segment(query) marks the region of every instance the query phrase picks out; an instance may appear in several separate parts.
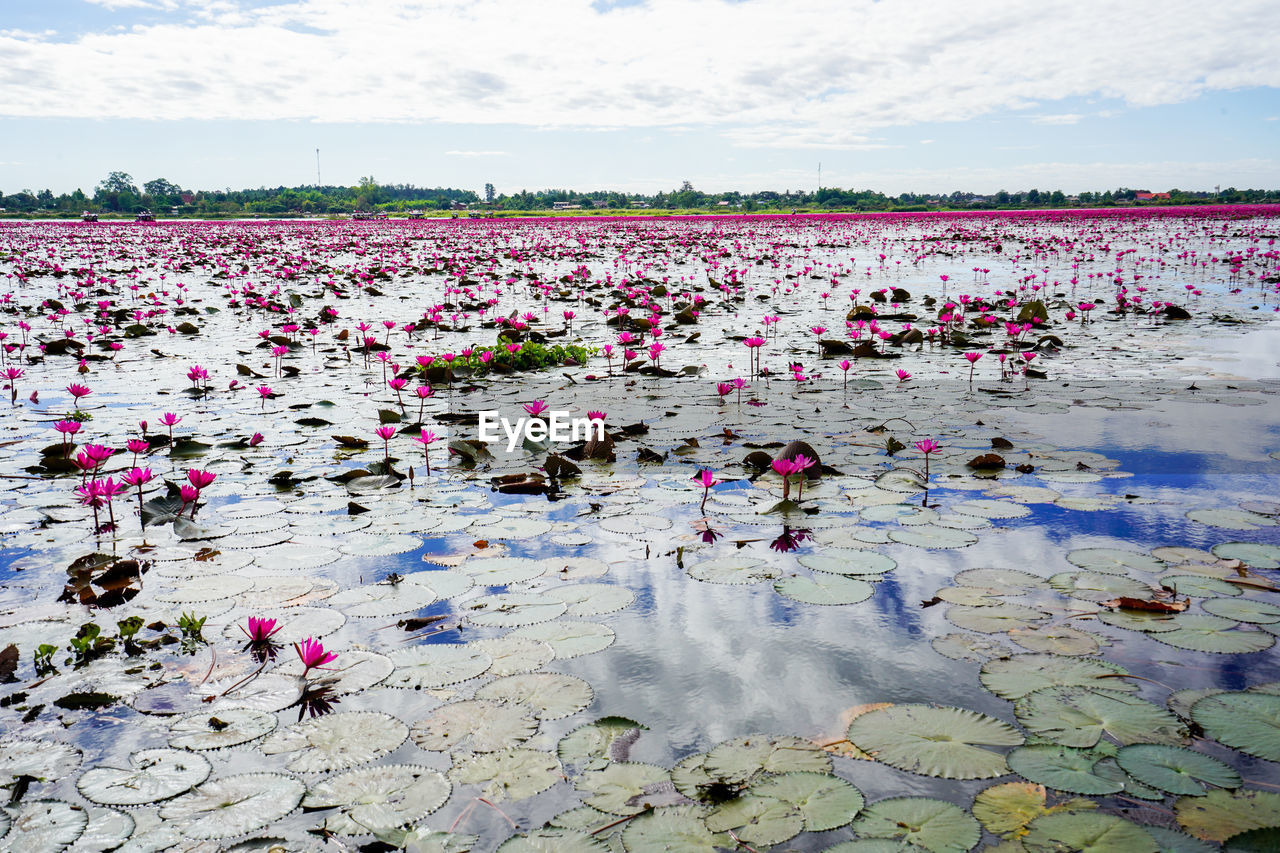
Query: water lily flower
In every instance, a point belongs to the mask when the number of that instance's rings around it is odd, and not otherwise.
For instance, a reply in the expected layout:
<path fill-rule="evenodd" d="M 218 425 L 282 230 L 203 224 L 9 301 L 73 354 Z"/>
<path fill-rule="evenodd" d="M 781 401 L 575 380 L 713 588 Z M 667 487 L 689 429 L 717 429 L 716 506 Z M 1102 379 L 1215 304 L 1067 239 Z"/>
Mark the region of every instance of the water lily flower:
<path fill-rule="evenodd" d="M 320 667 L 338 658 L 336 653 L 326 651 L 321 643 L 313 638 L 305 638 L 300 642 L 293 645 L 304 666 L 304 679 L 312 668 Z"/>
<path fill-rule="evenodd" d="M 523 406 L 524 410 L 531 416 L 535 417 L 539 416 L 542 412 L 546 411 L 548 407 L 544 400 L 536 400 Z"/>
<path fill-rule="evenodd" d="M 251 617 L 247 619 L 248 627 L 240 626 L 241 631 L 249 638 L 250 643 L 265 643 L 275 634 L 282 629 L 284 625 L 278 625 L 275 619 Z"/>

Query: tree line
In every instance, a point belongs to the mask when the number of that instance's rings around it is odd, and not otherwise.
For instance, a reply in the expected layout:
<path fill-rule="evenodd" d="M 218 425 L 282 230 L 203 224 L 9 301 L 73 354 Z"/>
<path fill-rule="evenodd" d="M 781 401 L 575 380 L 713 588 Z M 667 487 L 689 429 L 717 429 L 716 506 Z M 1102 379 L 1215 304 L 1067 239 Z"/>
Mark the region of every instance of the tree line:
<path fill-rule="evenodd" d="M 80 189 L 55 196 L 49 189 L 0 195 L 0 206 L 8 215 L 71 215 L 85 212 L 131 214 L 147 208 L 157 213 L 201 216 L 342 214 L 358 211 L 397 213 L 441 211 L 478 208 L 497 211 L 541 211 L 561 207 L 615 210 L 630 209 L 736 211 L 818 210 L 909 211 L 940 209 L 1017 209 L 1142 204 L 1280 203 L 1280 190 L 1226 188 L 1216 192 L 1169 190 L 1167 199 L 1137 199 L 1145 190 L 1122 188 L 1067 195 L 1060 190 L 1033 189 L 982 194 L 957 191 L 947 194 L 904 193 L 890 196 L 877 191 L 824 187 L 811 192 L 803 190 L 710 193 L 699 191 L 687 180 L 678 189 L 646 195 L 604 190 L 586 192 L 564 189 L 521 190 L 510 194 L 496 192 L 491 184 L 485 185 L 485 202 L 474 190 L 380 183 L 372 176 L 362 177 L 356 186 L 305 186 L 226 190 L 188 190 L 162 177 L 147 181 L 139 187 L 130 174 L 114 170 L 88 195 Z"/>

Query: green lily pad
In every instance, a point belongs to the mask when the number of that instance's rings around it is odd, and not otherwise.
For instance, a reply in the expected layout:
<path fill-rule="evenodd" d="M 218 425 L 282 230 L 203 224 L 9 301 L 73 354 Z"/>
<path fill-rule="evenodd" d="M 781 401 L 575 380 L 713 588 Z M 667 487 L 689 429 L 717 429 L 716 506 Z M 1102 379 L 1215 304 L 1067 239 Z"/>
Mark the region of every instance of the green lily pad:
<path fill-rule="evenodd" d="M 309 790 L 302 801 L 303 808 L 340 808 L 339 812 L 326 817 L 323 825 L 326 830 L 343 835 L 354 835 L 391 830 L 417 821 L 439 808 L 447 800 L 452 786 L 442 773 L 425 767 L 409 765 L 384 765 L 349 771 L 323 780 Z"/>
<path fill-rule="evenodd" d="M 477 699 L 446 704 L 438 708 L 429 716 L 412 725 L 409 735 L 416 745 L 425 750 L 448 752 L 461 745 L 473 752 L 491 752 L 518 746 L 536 733 L 538 724 L 531 707 L 518 703 L 506 703 Z"/>
<path fill-rule="evenodd" d="M 1067 561 L 1087 571 L 1123 575 L 1132 570 L 1151 573 L 1163 571 L 1167 568 L 1166 564 L 1153 556 L 1139 552 L 1106 548 L 1085 548 L 1071 551 L 1065 557 Z"/>
<path fill-rule="evenodd" d="M 614 762 L 600 769 L 586 771 L 575 780 L 578 790 L 584 793 L 584 803 L 600 810 L 617 815 L 636 815 L 648 807 L 644 794 L 655 793 L 665 783 L 669 788 L 670 776 L 669 770 L 656 765 L 631 762 Z"/>
<path fill-rule="evenodd" d="M 1241 777 L 1235 770 L 1217 759 L 1185 748 L 1158 744 L 1135 744 L 1119 749 L 1115 759 L 1125 771 L 1139 781 L 1158 789 L 1180 796 L 1203 796 L 1205 792 L 1201 782 L 1223 788 L 1238 788 L 1241 784 Z"/>
<path fill-rule="evenodd" d="M 711 778 L 747 784 L 760 775 L 805 771 L 827 773 L 831 770 L 831 757 L 813 742 L 792 736 L 753 735 L 738 738 L 719 744 L 707 753 L 703 768 Z"/>
<path fill-rule="evenodd" d="M 538 750 L 523 748 L 514 748 L 496 752 L 455 755 L 450 777 L 457 784 L 474 784 L 482 786 L 482 796 L 495 802 L 526 799 L 548 789 L 561 779 L 561 766 L 553 755 Z"/>
<path fill-rule="evenodd" d="M 610 646 L 615 641 L 615 632 L 607 626 L 594 622 L 571 620 L 557 620 L 524 627 L 511 632 L 508 637 L 525 638 L 543 643 L 551 647 L 557 659 L 568 659 L 598 652 Z"/>
<path fill-rule="evenodd" d="M 1276 525 L 1276 521 L 1269 517 L 1239 509 L 1223 508 L 1207 508 L 1188 511 L 1184 515 L 1190 520 L 1214 527 L 1237 530 L 1253 530 Z"/>
<path fill-rule="evenodd" d="M 214 714 L 207 711 L 191 713 L 176 719 L 170 724 L 169 745 L 176 749 L 204 750 L 226 748 L 249 742 L 270 733 L 277 727 L 276 715 L 259 710 L 229 708 Z"/>
<path fill-rule="evenodd" d="M 1274 761 L 1280 761 L 1280 696 L 1265 693 L 1238 692 L 1213 694 L 1197 701 L 1191 708 L 1191 718 L 1204 729 L 1208 735 L 1223 744 L 1251 755 Z"/>
<path fill-rule="evenodd" d="M 582 765 L 589 769 L 598 769 L 611 760 L 625 760 L 625 754 L 632 743 L 646 727 L 633 720 L 617 716 L 602 718 L 574 729 L 563 737 L 558 744 L 557 756 L 565 766 Z"/>
<path fill-rule="evenodd" d="M 159 748 L 138 751 L 129 757 L 133 769 L 127 770 L 101 766 L 86 771 L 77 782 L 77 788 L 85 798 L 100 805 L 119 806 L 132 806 L 148 804 L 175 797 L 207 779 L 212 769 L 210 762 L 201 755 L 184 750 Z"/>
<path fill-rule="evenodd" d="M 931 643 L 932 648 L 940 654 L 954 660 L 963 660 L 973 662 L 980 662 L 994 656 L 1006 656 L 1010 650 L 1008 646 L 983 636 L 975 636 L 970 634 L 950 633 L 936 638 Z"/>
<path fill-rule="evenodd" d="M 1236 623 L 1213 615 L 1181 614 L 1176 619 L 1178 626 L 1175 630 L 1152 633 L 1153 638 L 1172 646 L 1193 651 L 1221 654 L 1245 654 L 1266 650 L 1274 646 L 1275 638 L 1266 632 L 1257 630 L 1235 630 Z"/>
<path fill-rule="evenodd" d="M 1032 782 L 1064 792 L 1091 795 L 1102 795 L 1119 792 L 1124 788 L 1123 783 L 1100 775 L 1094 770 L 1103 756 L 1095 751 L 1055 745 L 1042 744 L 1020 747 L 1010 752 L 1007 758 L 1010 769 Z"/>
<path fill-rule="evenodd" d="M 316 773 L 342 770 L 369 762 L 388 754 L 400 746 L 408 738 L 408 727 L 397 718 L 379 712 L 367 711 L 349 711 L 306 719 L 273 733 L 260 744 L 259 749 L 267 755 L 292 754 L 287 766 L 289 770 L 301 773 Z"/>
<path fill-rule="evenodd" d="M 1280 546 L 1260 543 L 1232 542 L 1214 546 L 1211 550 L 1214 555 L 1221 559 L 1232 560 L 1239 560 L 1248 566 L 1261 569 L 1273 569 L 1280 568 Z"/>
<path fill-rule="evenodd" d="M 957 549 L 967 547 L 978 542 L 978 537 L 968 531 L 929 524 L 891 529 L 888 534 L 891 541 L 926 549 Z"/>
<path fill-rule="evenodd" d="M 1143 827 L 1111 814 L 1089 811 L 1048 815 L 1038 818 L 1029 825 L 1027 835 L 1020 840 L 1027 853 L 1068 853 L 1073 850 L 1082 853 L 1159 853 L 1160 849 L 1155 840 Z"/>
<path fill-rule="evenodd" d="M 811 578 L 802 576 L 791 576 L 775 582 L 774 589 L 783 596 L 803 603 L 819 605 L 846 605 L 859 603 L 871 597 L 874 591 L 873 585 L 861 579 L 820 573 Z"/>
<path fill-rule="evenodd" d="M 1123 667 L 1102 660 L 1049 654 L 1019 654 L 988 661 L 980 671 L 980 680 L 984 688 L 1004 699 L 1015 700 L 1046 687 L 1070 686 L 1099 687 L 1120 691 L 1136 692 L 1137 685 L 1110 676 L 1128 674 Z"/>
<path fill-rule="evenodd" d="M 1280 825 L 1246 831 L 1233 836 L 1224 842 L 1222 849 L 1225 853 L 1271 853 L 1280 848 Z M 1206 845 L 1206 850 L 1213 850 Z"/>
<path fill-rule="evenodd" d="M 490 668 L 492 659 L 473 644 L 426 644 L 391 651 L 388 656 L 396 667 L 383 683 L 385 686 L 412 689 L 439 688 L 462 682 L 482 674 Z"/>
<path fill-rule="evenodd" d="M 870 804 L 852 825 L 853 831 L 859 836 L 891 839 L 937 853 L 963 853 L 973 848 L 981 838 L 981 828 L 977 820 L 956 805 L 939 800 L 920 797 L 896 797 Z"/>
<path fill-rule="evenodd" d="M 956 605 L 949 608 L 946 614 L 947 620 L 958 627 L 989 634 L 1005 632 L 1015 628 L 1028 629 L 1037 622 L 1050 616 L 1048 612 L 1017 604 L 1003 603 L 989 606 L 974 606 Z"/>
<path fill-rule="evenodd" d="M 4 822 L 7 833 L 0 841 L 0 846 L 8 853 L 59 853 L 81 837 L 87 826 L 89 819 L 87 811 L 81 806 L 54 799 L 38 799 L 25 801 L 6 809 Z"/>
<path fill-rule="evenodd" d="M 1047 792 L 1044 785 L 1027 782 L 1010 782 L 991 786 L 978 794 L 971 812 L 990 833 L 1008 838 L 1015 838 L 1025 835 L 1025 827 L 1032 821 L 1044 815 L 1067 811 L 1097 809 L 1097 804 L 1091 800 L 1073 799 L 1049 807 L 1047 803 Z M 1026 748 L 1021 748 L 1010 753 L 1011 765 L 1013 756 Z"/>
<path fill-rule="evenodd" d="M 897 564 L 895 560 L 876 551 L 847 548 L 829 548 L 819 552 L 800 556 L 798 562 L 805 567 L 818 571 L 843 575 L 866 575 L 883 574 L 895 568 Z"/>
<path fill-rule="evenodd" d="M 1242 598 L 1211 598 L 1201 603 L 1202 609 L 1213 615 L 1235 621 L 1256 624 L 1270 624 L 1280 621 L 1280 606 L 1266 602 Z"/>
<path fill-rule="evenodd" d="M 1149 585 L 1120 575 L 1091 572 L 1065 572 L 1052 576 L 1049 580 L 1050 585 L 1060 593 L 1082 600 L 1100 602 L 1120 597 L 1143 598 L 1150 595 L 1151 589 Z"/>
<path fill-rule="evenodd" d="M 608 853 L 609 847 L 583 831 L 565 828 L 547 827 L 511 837 L 498 847 L 496 853 Z"/>
<path fill-rule="evenodd" d="M 812 772 L 792 772 L 769 777 L 754 785 L 751 790 L 758 796 L 782 801 L 797 809 L 804 820 L 804 830 L 812 832 L 828 831 L 845 825 L 853 820 L 865 803 L 862 793 L 849 782 L 828 774 Z"/>
<path fill-rule="evenodd" d="M 1135 696 L 1116 690 L 1090 689 L 1068 686 L 1045 688 L 1026 695 L 1015 703 L 1015 713 L 1019 721 L 1030 732 L 1058 744 L 1085 748 L 1095 746 L 1105 732 L 1123 744 L 1141 742 L 1180 743 L 1186 734 L 1178 720 L 1169 712 Z"/>
<path fill-rule="evenodd" d="M 1018 570 L 994 568 L 977 568 L 961 571 L 955 575 L 954 582 L 967 586 L 987 589 L 1004 594 L 1009 594 L 1015 591 L 1047 589 L 1048 585 L 1044 579 L 1030 573 Z"/>
<path fill-rule="evenodd" d="M 1013 642 L 1031 651 L 1058 655 L 1083 656 L 1095 654 L 1099 650 L 1102 638 L 1095 634 L 1065 625 L 1051 625 L 1039 628 L 1013 629 L 1009 632 L 1010 638 Z"/>
<path fill-rule="evenodd" d="M 1162 853 L 1215 853 L 1216 848 L 1208 843 L 1172 829 L 1158 826 L 1144 825 L 1144 829 L 1155 839 Z M 1248 853 L 1269 853 L 1277 847 L 1273 845 Z M 1242 850 L 1237 853 L 1247 853 Z M 1229 846 L 1223 849 L 1230 850 Z"/>
<path fill-rule="evenodd" d="M 621 836 L 624 848 L 630 853 L 647 853 L 651 851 L 681 851 L 685 853 L 719 853 L 718 848 L 734 845 L 727 835 L 715 835 L 707 826 L 699 809 L 691 806 L 669 806 L 655 809 L 628 822 Z"/>
<path fill-rule="evenodd" d="M 700 561 L 688 566 L 687 573 L 694 579 L 710 583 L 733 585 L 742 585 L 758 583 L 778 578 L 781 574 L 778 568 L 761 560 L 744 556 L 740 558 L 721 558 Z"/>
<path fill-rule="evenodd" d="M 485 685 L 475 692 L 475 698 L 512 703 L 519 703 L 529 707 L 540 720 L 553 720 L 566 717 L 581 710 L 590 704 L 594 694 L 588 682 L 574 676 L 552 673 L 532 673 L 504 677 Z"/>
<path fill-rule="evenodd" d="M 1004 757 L 981 746 L 1015 746 L 1023 742 L 1023 737 L 1010 725 L 994 718 L 962 708 L 903 704 L 869 712 L 854 719 L 847 736 L 853 744 L 879 761 L 899 769 L 924 775 L 956 779 L 988 778 L 1005 774 L 1008 770 Z"/>
<path fill-rule="evenodd" d="M 468 601 L 464 607 L 468 621 L 481 627 L 492 627 L 515 628 L 550 621 L 564 614 L 568 606 L 563 602 L 547 596 L 524 593 L 498 593 Z"/>
<path fill-rule="evenodd" d="M 237 837 L 262 828 L 288 814 L 299 805 L 307 786 L 293 777 L 277 773 L 248 773 L 219 778 L 205 783 L 188 793 L 166 803 L 160 811 L 160 819 L 175 822 L 183 835 L 189 838 L 207 840 Z"/>
<path fill-rule="evenodd" d="M 1179 798 L 1173 807 L 1178 822 L 1192 836 L 1208 841 L 1222 842 L 1233 836 L 1247 831 L 1280 826 L 1280 793 L 1250 789 L 1231 791 L 1218 789 L 1210 791 L 1205 796 Z"/>
<path fill-rule="evenodd" d="M 706 816 L 706 822 L 709 829 L 718 832 L 731 831 L 744 842 L 751 845 L 768 846 L 782 843 L 799 834 L 804 829 L 804 821 L 798 810 L 792 805 L 772 798 L 758 796 L 753 793 L 747 793 L 718 806 Z"/>
<path fill-rule="evenodd" d="M 1160 580 L 1161 585 L 1181 596 L 1188 596 L 1206 598 L 1217 596 L 1237 596 L 1241 595 L 1242 590 L 1238 587 L 1216 578 L 1193 575 L 1164 576 Z"/>

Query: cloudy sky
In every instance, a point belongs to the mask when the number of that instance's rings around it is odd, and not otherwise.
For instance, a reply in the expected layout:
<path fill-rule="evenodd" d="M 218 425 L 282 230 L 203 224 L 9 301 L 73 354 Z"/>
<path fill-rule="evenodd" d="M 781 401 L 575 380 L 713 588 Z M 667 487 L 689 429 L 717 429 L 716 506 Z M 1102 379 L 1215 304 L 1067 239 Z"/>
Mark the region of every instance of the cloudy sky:
<path fill-rule="evenodd" d="M 0 191 L 92 189 L 110 170 L 125 170 L 140 182 L 161 176 L 189 188 L 315 184 L 318 148 L 321 182 L 351 184 L 368 174 L 382 182 L 479 188 L 489 180 L 502 192 L 555 187 L 653 192 L 688 180 L 703 191 L 814 188 L 821 184 L 897 193 L 1045 189 L 1280 187 L 1280 53 L 1274 46 L 1275 0 L 1142 0 L 998 2 L 975 0 L 125 0 L 0 0 Z"/>

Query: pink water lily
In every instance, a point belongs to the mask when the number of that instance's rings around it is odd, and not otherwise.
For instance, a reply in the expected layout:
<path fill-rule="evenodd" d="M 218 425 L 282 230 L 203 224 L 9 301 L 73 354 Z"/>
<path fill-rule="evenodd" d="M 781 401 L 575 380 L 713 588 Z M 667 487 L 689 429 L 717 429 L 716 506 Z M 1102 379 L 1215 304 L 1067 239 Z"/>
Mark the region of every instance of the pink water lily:
<path fill-rule="evenodd" d="M 320 642 L 313 638 L 306 638 L 293 645 L 304 666 L 303 678 L 305 678 L 311 669 L 319 667 L 336 659 L 338 654 L 326 650 Z"/>
<path fill-rule="evenodd" d="M 282 629 L 284 625 L 278 625 L 277 620 L 250 616 L 247 621 L 247 627 L 239 626 L 241 631 L 248 637 L 251 643 L 266 643 L 271 637 Z"/>

